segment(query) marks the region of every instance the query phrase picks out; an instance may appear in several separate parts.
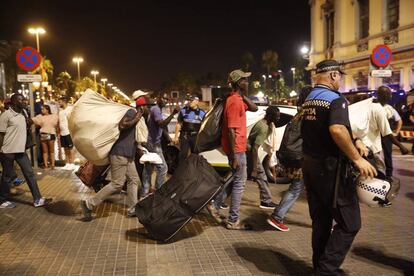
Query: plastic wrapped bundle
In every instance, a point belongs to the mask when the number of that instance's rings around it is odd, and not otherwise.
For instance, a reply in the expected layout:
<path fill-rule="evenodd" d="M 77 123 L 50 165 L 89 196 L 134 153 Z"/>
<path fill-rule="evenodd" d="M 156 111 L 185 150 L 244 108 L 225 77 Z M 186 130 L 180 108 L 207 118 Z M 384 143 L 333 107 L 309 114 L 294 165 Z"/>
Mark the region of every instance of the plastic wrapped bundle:
<path fill-rule="evenodd" d="M 101 166 L 109 163 L 108 155 L 113 145 L 119 137 L 120 132 L 118 126 L 119 122 L 125 114 L 131 107 L 113 102 L 107 99 L 103 96 L 89 89 L 88 89 L 75 104 L 71 113 L 68 119 L 70 132 L 74 144 L 79 153 L 95 165 Z"/>

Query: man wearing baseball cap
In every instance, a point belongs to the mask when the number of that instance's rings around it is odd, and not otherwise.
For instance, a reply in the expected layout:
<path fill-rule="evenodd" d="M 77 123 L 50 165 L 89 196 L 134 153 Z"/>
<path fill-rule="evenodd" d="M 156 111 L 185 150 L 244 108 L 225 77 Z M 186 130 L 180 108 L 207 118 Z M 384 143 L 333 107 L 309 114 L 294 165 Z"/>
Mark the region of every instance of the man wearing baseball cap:
<path fill-rule="evenodd" d="M 133 92 L 132 97 L 135 102 L 138 98 L 139 98 L 143 96 L 149 95 L 148 94 L 148 93 L 141 90 L 137 90 Z"/>
<path fill-rule="evenodd" d="M 246 111 L 256 112 L 258 108 L 247 96 L 249 84 L 248 78 L 252 73 L 239 70 L 234 70 L 229 75 L 228 80 L 233 90 L 227 98 L 225 104 L 223 115 L 222 135 L 221 139 L 223 150 L 227 155 L 230 166 L 234 173 L 234 179 L 232 183 L 232 190 L 229 216 L 226 223 L 226 228 L 230 230 L 247 230 L 251 228 L 248 224 L 242 222 L 239 218 L 239 213 L 242 197 L 247 176 L 247 162 L 246 158 L 247 140 Z M 208 205 L 208 210 L 218 222 L 220 218 L 219 209 L 222 204 L 226 189 L 223 189 L 223 192 L 217 196 L 213 205 Z"/>

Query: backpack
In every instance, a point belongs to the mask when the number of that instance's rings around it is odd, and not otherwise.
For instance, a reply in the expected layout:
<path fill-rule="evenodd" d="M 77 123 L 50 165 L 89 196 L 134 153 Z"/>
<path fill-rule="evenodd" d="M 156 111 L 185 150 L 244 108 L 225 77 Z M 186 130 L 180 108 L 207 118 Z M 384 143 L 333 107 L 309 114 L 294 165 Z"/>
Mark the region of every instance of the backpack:
<path fill-rule="evenodd" d="M 277 156 L 279 161 L 284 167 L 291 168 L 300 168 L 303 156 L 302 151 L 302 143 L 303 141 L 301 135 L 302 112 L 299 112 L 286 126 L 284 133 L 279 150 L 277 152 Z"/>

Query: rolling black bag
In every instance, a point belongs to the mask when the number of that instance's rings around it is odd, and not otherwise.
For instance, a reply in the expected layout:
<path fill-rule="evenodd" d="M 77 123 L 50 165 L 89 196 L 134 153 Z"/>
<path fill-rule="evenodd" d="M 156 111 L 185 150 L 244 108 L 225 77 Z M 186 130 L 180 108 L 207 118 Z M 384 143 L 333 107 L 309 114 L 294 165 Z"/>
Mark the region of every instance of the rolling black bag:
<path fill-rule="evenodd" d="M 173 176 L 159 189 L 153 194 L 138 203 L 136 207 L 136 211 L 139 221 L 153 238 L 166 242 L 179 232 L 192 218 L 197 213 L 219 193 L 225 182 L 231 181 L 229 176 L 226 181 L 222 179 L 210 164 L 201 156 L 192 154 L 185 161 L 180 163 Z"/>

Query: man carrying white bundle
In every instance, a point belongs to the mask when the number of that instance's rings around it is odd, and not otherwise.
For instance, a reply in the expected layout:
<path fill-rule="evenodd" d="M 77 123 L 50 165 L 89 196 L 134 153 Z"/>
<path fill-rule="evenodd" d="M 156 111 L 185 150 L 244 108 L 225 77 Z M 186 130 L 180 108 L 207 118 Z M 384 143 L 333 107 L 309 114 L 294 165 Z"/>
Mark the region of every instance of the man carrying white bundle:
<path fill-rule="evenodd" d="M 137 192 L 140 181 L 135 165 L 134 161 L 136 149 L 135 129 L 137 122 L 141 119 L 142 113 L 140 110 L 129 109 L 118 124 L 120 134 L 118 139 L 113 146 L 109 154 L 111 169 L 111 175 L 112 181 L 102 189 L 93 197 L 86 200 L 81 200 L 81 206 L 83 214 L 83 218 L 81 220 L 86 222 L 92 220 L 92 210 L 110 196 L 115 193 L 120 192 L 126 180 L 127 180 L 127 191 L 128 217 L 132 217 L 135 216 L 135 206 L 137 202 Z"/>

